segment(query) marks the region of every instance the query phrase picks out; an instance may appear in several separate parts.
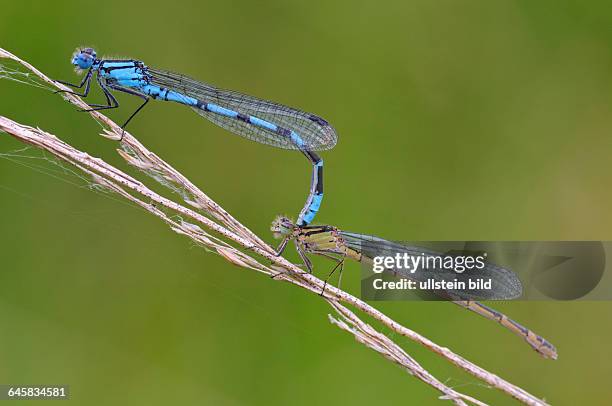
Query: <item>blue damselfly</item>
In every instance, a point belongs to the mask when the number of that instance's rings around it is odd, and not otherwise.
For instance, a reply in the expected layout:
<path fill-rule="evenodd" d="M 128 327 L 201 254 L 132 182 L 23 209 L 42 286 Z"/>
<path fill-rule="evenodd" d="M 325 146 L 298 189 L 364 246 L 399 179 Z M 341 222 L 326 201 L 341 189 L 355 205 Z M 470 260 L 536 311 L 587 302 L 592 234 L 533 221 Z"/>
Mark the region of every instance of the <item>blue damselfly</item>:
<path fill-rule="evenodd" d="M 112 91 L 117 91 L 136 96 L 145 101 L 131 114 L 121 127 L 125 128 L 134 117 L 151 99 L 176 102 L 191 107 L 199 114 L 219 126 L 242 137 L 279 148 L 299 150 L 307 157 L 313 167 L 310 191 L 305 205 L 299 215 L 298 224 L 307 225 L 313 220 L 319 209 L 323 196 L 323 160 L 313 151 L 326 150 L 335 146 L 337 139 L 336 132 L 328 122 L 318 116 L 276 103 L 264 100 L 237 92 L 223 89 L 192 79 L 180 74 L 153 68 L 146 65 L 142 61 L 131 59 L 99 59 L 94 49 L 90 48 L 76 50 L 71 61 L 78 71 L 87 71 L 80 85 L 59 81 L 74 88 L 84 89 L 82 93 L 66 91 L 85 98 L 89 93 L 93 77 L 105 95 L 107 104 L 88 104 L 91 108 L 83 111 L 96 111 L 116 108 L 120 105 Z"/>

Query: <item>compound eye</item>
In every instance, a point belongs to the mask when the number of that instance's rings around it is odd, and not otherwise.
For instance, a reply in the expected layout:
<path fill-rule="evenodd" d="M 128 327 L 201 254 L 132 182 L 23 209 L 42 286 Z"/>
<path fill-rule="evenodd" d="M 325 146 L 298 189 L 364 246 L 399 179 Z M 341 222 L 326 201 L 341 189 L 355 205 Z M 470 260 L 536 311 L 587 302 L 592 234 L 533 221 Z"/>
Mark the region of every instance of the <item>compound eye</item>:
<path fill-rule="evenodd" d="M 96 53 L 94 49 L 92 48 L 86 48 L 82 50 L 81 49 L 81 53 L 85 54 L 92 57 L 94 60 L 96 57 Z"/>

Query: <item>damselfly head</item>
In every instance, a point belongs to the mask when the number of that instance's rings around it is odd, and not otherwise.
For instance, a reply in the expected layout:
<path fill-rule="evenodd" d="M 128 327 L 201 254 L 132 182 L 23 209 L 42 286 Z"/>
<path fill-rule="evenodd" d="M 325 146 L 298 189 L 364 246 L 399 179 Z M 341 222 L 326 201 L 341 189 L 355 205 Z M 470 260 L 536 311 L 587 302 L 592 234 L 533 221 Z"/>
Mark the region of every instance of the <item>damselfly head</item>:
<path fill-rule="evenodd" d="M 277 216 L 272 223 L 271 228 L 274 238 L 279 239 L 285 237 L 293 232 L 295 228 L 295 224 L 288 218 L 284 216 Z"/>
<path fill-rule="evenodd" d="M 71 62 L 75 67 L 77 71 L 89 69 L 93 65 L 96 60 L 96 51 L 92 48 L 81 48 L 76 50 L 73 54 Z"/>

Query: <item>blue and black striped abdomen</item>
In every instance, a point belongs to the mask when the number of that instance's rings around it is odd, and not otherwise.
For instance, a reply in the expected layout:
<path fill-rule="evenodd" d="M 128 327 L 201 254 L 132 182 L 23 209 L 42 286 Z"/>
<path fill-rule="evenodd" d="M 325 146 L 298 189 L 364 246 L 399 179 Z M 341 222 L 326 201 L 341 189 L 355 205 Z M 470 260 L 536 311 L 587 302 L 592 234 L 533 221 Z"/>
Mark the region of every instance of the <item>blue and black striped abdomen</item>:
<path fill-rule="evenodd" d="M 210 120 L 212 122 L 234 133 L 255 141 L 273 145 L 280 147 L 285 144 L 291 145 L 283 148 L 306 150 L 310 149 L 308 145 L 301 136 L 297 132 L 285 127 L 278 125 L 254 115 L 241 113 L 238 109 L 234 110 L 212 103 L 199 101 L 195 107 L 196 112 Z"/>
<path fill-rule="evenodd" d="M 300 213 L 296 224 L 301 227 L 310 224 L 314 219 L 320 208 L 323 198 L 323 160 L 316 154 L 311 151 L 304 151 L 304 153 L 313 164 L 313 171 L 311 183 L 311 189 L 306 204 Z"/>
<path fill-rule="evenodd" d="M 313 150 L 324 150 L 332 148 L 336 144 L 337 138 L 334 128 L 320 117 L 285 106 L 236 92 L 216 88 L 175 73 L 160 71 L 149 68 L 146 73 L 150 76 L 150 85 L 175 92 L 190 101 L 197 100 L 197 104 L 192 106 L 198 113 L 217 125 L 245 138 L 284 149 Z"/>

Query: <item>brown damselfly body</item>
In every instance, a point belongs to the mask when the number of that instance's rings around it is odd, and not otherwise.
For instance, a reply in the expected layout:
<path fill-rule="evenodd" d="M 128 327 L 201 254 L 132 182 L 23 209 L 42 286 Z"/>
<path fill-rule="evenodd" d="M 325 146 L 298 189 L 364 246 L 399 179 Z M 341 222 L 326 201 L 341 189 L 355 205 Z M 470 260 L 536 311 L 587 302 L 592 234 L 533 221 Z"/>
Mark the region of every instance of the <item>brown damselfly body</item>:
<path fill-rule="evenodd" d="M 298 226 L 286 217 L 278 217 L 273 223 L 271 228 L 276 238 L 283 238 L 276 253 L 281 254 L 289 242 L 293 239 L 297 251 L 310 273 L 313 265 L 306 254 L 313 254 L 333 259 L 336 263 L 328 278 L 337 270 L 342 271 L 346 257 L 361 263 L 371 263 L 376 256 L 387 256 L 397 253 L 406 253 L 410 255 L 441 255 L 441 254 L 418 247 L 397 243 L 373 236 L 342 231 L 336 227 L 327 225 Z M 542 337 L 503 314 L 475 300 L 498 299 L 513 299 L 522 295 L 522 286 L 517 276 L 510 270 L 487 263 L 485 268 L 479 271 L 476 276 L 485 276 L 493 279 L 495 288 L 491 293 L 494 297 L 482 297 L 482 291 L 478 291 L 478 295 L 473 295 L 469 291 L 459 290 L 433 291 L 445 299 L 498 323 L 524 339 L 532 348 L 545 358 L 557 359 L 556 347 Z M 411 273 L 402 268 L 385 270 L 408 279 L 417 280 L 424 277 L 422 272 Z M 440 280 L 445 280 L 458 275 L 452 271 L 441 269 L 439 271 L 430 273 L 429 278 L 433 275 Z"/>

